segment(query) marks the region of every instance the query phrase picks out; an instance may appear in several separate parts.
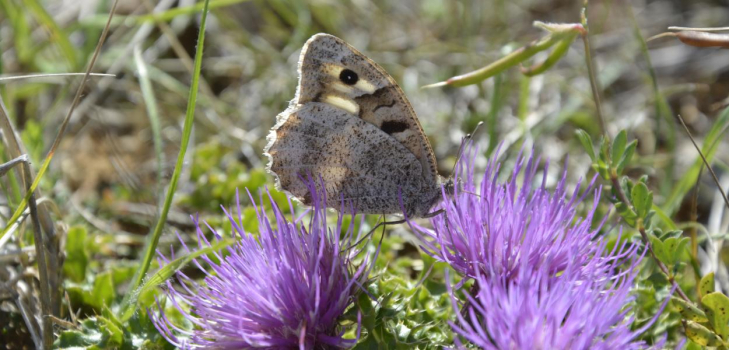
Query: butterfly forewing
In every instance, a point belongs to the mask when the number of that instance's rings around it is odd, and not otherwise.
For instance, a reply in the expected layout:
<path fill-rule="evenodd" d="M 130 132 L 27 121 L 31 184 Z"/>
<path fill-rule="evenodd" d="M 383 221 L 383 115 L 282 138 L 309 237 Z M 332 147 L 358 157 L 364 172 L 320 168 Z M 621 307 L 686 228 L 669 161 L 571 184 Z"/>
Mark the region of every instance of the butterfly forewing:
<path fill-rule="evenodd" d="M 361 213 L 401 213 L 400 197 L 409 215 L 423 216 L 440 197 L 439 190 L 440 179 L 436 171 L 435 157 L 412 108 L 402 91 L 388 74 L 375 63 L 340 39 L 327 34 L 317 34 L 310 39 L 303 48 L 299 64 L 300 79 L 296 97 L 287 109 L 278 116 L 276 124 L 270 133 L 266 153 L 270 159 L 269 170 L 277 177 L 277 186 L 307 204 L 310 198 L 307 187 L 299 178 L 307 175 L 320 176 L 326 187 L 329 206 L 337 208 L 341 198 L 352 200 Z"/>

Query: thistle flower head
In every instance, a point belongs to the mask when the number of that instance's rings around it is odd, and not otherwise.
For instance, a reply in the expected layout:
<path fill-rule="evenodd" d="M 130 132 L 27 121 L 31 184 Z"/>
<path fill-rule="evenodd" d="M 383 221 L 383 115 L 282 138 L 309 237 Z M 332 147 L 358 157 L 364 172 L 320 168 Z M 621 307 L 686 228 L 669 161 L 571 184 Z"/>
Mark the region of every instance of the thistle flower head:
<path fill-rule="evenodd" d="M 463 317 L 458 313 L 457 323 L 450 323 L 454 332 L 473 344 L 485 349 L 645 349 L 646 343 L 634 340 L 642 331 L 630 330 L 634 318 L 629 317 L 630 291 L 638 270 L 636 266 L 641 258 L 635 258 L 637 246 L 621 246 L 608 253 L 603 250 L 605 244 L 598 244 L 598 250 L 607 254 L 595 256 L 585 264 L 568 263 L 558 276 L 550 272 L 547 264 L 517 280 L 498 274 L 478 275 L 474 282 L 478 289 L 474 296 L 467 295 L 469 306 Z M 629 268 L 621 272 L 620 265 L 627 262 Z M 457 309 L 456 301 L 453 297 L 453 307 Z M 585 277 L 585 271 L 589 271 L 591 276 Z"/>
<path fill-rule="evenodd" d="M 261 205 L 255 207 L 260 232 L 256 237 L 243 231 L 240 214 L 237 221 L 226 211 L 229 220 L 240 240 L 227 249 L 227 255 L 217 251 L 214 260 L 204 256 L 194 260 L 194 264 L 205 276 L 200 284 L 181 272 L 177 272 L 178 288 L 168 281 L 165 289 L 169 301 L 194 327 L 192 331 L 175 326 L 162 311 L 158 317 L 151 313 L 156 327 L 170 343 L 183 348 L 204 348 L 229 349 L 252 348 L 323 348 L 348 347 L 355 343 L 355 339 L 345 339 L 339 325 L 340 317 L 352 303 L 354 295 L 364 281 L 366 262 L 355 270 L 349 255 L 342 253 L 342 243 L 350 240 L 355 233 L 354 224 L 350 225 L 344 238 L 340 240 L 342 225 L 342 213 L 336 224 L 329 228 L 326 216 L 325 194 L 315 192 L 312 185 L 313 203 L 308 226 L 300 220 L 288 221 L 272 199 L 273 217 L 269 217 Z M 195 221 L 200 248 L 213 246 L 204 236 L 199 222 Z M 167 265 L 170 261 L 161 255 L 160 266 Z M 220 235 L 208 226 L 219 240 Z"/>
<path fill-rule="evenodd" d="M 564 172 L 554 191 L 546 189 L 546 174 L 540 181 L 536 178 L 538 159 L 519 156 L 508 181 L 499 182 L 499 164 L 492 158 L 480 183 L 476 183 L 474 173 L 475 151 L 471 148 L 470 153 L 460 164 L 460 174 L 464 179 L 464 189 L 441 203 L 444 214 L 431 219 L 433 229 L 427 229 L 411 223 L 421 238 L 426 252 L 438 260 L 445 261 L 464 277 L 462 283 L 473 280 L 472 288 L 455 323 L 450 323 L 455 333 L 467 341 L 484 349 L 625 349 L 644 348 L 647 344 L 635 340 L 642 331 L 631 331 L 633 318 L 629 316 L 631 299 L 630 292 L 643 256 L 637 253 L 638 246 L 624 241 L 608 251 L 606 241 L 596 236 L 599 229 L 591 227 L 600 193 L 599 189 L 594 192 L 595 203 L 582 218 L 577 213 L 577 206 L 585 199 L 577 194 L 580 186 L 568 196 Z M 458 309 L 455 295 L 451 292 L 454 309 Z"/>
<path fill-rule="evenodd" d="M 441 205 L 444 213 L 431 219 L 432 230 L 411 223 L 420 237 L 425 251 L 436 259 L 448 263 L 458 272 L 473 279 L 479 274 L 495 273 L 508 279 L 516 279 L 521 272 L 543 269 L 552 273 L 561 272 L 573 259 L 585 259 L 594 249 L 591 242 L 599 230 L 590 227 L 597 205 L 591 208 L 585 217 L 577 217 L 576 208 L 584 198 L 578 195 L 579 183 L 569 199 L 564 174 L 552 193 L 546 187 L 546 174 L 537 186 L 536 172 L 539 161 L 532 156 L 525 158 L 519 155 L 509 180 L 502 183 L 498 181 L 500 164 L 491 159 L 480 182 L 476 182 L 473 168 L 477 152 L 469 147 L 470 155 L 465 155 L 460 164 L 458 175 L 462 177 L 463 190 L 456 189 L 452 198 L 444 199 Z M 595 204 L 601 193 L 598 189 L 595 193 Z"/>

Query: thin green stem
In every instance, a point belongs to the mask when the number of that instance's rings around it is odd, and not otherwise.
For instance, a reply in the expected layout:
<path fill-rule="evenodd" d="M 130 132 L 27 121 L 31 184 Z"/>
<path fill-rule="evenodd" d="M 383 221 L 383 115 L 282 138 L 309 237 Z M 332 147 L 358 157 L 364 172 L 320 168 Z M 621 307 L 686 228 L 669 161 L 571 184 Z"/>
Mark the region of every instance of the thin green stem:
<path fill-rule="evenodd" d="M 673 286 L 675 286 L 678 293 L 686 302 L 692 303 L 692 302 L 677 283 L 673 275 L 665 264 L 657 258 L 643 225 L 642 219 L 639 219 L 636 225 L 643 242 L 648 249 L 653 259 L 656 263 L 661 271 Z M 614 190 L 619 200 L 629 207 L 633 207 L 631 203 L 620 185 L 616 171 L 611 171 L 610 180 Z"/>
<path fill-rule="evenodd" d="M 153 231 L 148 237 L 144 256 L 130 286 L 132 293 L 128 293 L 123 302 L 124 307 L 120 310 L 122 314 L 126 314 L 128 309 L 136 306 L 129 302 L 131 295 L 135 293 L 141 284 L 143 279 L 148 271 L 168 215 L 184 163 L 185 156 L 191 136 L 201 71 L 206 22 L 208 11 L 209 0 L 206 0 L 202 13 L 197 44 L 195 59 L 195 65 L 189 92 L 188 102 L 181 143 L 175 169 L 172 175 L 165 199 L 159 218 Z"/>
<path fill-rule="evenodd" d="M 588 1 L 585 0 L 582 12 L 582 24 L 586 32 L 582 37 L 585 51 L 585 58 L 588 70 L 588 74 L 596 110 L 596 114 L 601 131 L 601 132 L 605 137 L 609 137 L 604 118 L 601 105 L 601 100 L 597 78 L 595 71 L 595 66 L 591 51 L 589 36 L 589 30 L 587 18 L 587 13 Z"/>

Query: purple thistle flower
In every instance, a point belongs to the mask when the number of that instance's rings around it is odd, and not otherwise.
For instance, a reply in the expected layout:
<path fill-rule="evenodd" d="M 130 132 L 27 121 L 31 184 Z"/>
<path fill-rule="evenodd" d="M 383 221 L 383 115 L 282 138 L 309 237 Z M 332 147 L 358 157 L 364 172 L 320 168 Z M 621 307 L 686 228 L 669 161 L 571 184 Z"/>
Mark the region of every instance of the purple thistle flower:
<path fill-rule="evenodd" d="M 204 256 L 193 261 L 206 276 L 201 284 L 178 271 L 177 276 L 180 285 L 177 289 L 167 280 L 166 293 L 169 301 L 196 329 L 188 330 L 176 327 L 162 311 L 158 317 L 149 312 L 158 330 L 170 343 L 182 348 L 230 349 L 253 348 L 335 348 L 352 346 L 357 340 L 344 338 L 339 319 L 353 302 L 354 296 L 366 279 L 366 261 L 354 270 L 350 255 L 342 253 L 342 244 L 351 240 L 355 234 L 354 219 L 347 229 L 346 235 L 340 240 L 343 215 L 339 214 L 337 224 L 330 229 L 327 225 L 325 195 L 314 192 L 312 184 L 313 204 L 308 230 L 299 218 L 289 223 L 268 193 L 273 209 L 273 219 L 269 218 L 262 206 L 255 206 L 260 232 L 256 237 L 246 233 L 238 223 L 242 222 L 238 203 L 238 222 L 229 213 L 225 212 L 240 240 L 226 250 L 228 254 L 215 252 L 216 261 Z M 212 246 L 204 236 L 198 221 L 194 219 L 200 248 Z M 170 261 L 161 255 L 160 266 L 168 265 Z M 221 236 L 209 226 L 218 241 Z M 191 250 L 183 245 L 186 252 Z"/>
<path fill-rule="evenodd" d="M 597 237 L 600 228 L 591 228 L 601 190 L 594 191 L 595 203 L 584 217 L 578 217 L 576 208 L 585 197 L 578 195 L 579 183 L 569 199 L 566 189 L 566 176 L 564 172 L 554 191 L 546 190 L 546 174 L 536 186 L 537 158 L 519 155 L 510 179 L 502 183 L 498 180 L 500 165 L 492 158 L 479 185 L 474 176 L 475 149 L 469 147 L 469 152 L 459 165 L 459 172 L 464 179 L 463 190 L 456 190 L 452 198 L 445 196 L 440 208 L 445 212 L 431 219 L 433 230 L 410 223 L 422 240 L 424 250 L 437 260 L 446 262 L 464 277 L 458 288 L 473 278 L 474 283 L 456 323 L 451 323 L 453 330 L 469 342 L 484 349 L 624 349 L 644 348 L 647 344 L 634 340 L 645 330 L 631 331 L 633 318 L 629 316 L 630 291 L 642 259 L 636 244 L 628 245 L 625 240 L 608 252 L 605 240 Z M 455 297 L 451 292 L 453 305 L 457 309 Z M 585 193 L 591 193 L 591 183 Z"/>
<path fill-rule="evenodd" d="M 476 185 L 473 166 L 477 152 L 470 148 L 470 155 L 466 154 L 459 165 L 459 177 L 464 175 L 463 190 L 456 189 L 452 198 L 444 199 L 440 207 L 445 212 L 430 219 L 434 229 L 424 228 L 411 222 L 415 232 L 421 239 L 425 251 L 437 260 L 446 262 L 464 276 L 475 278 L 480 274 L 497 274 L 510 280 L 518 279 L 520 273 L 543 269 L 553 274 L 563 270 L 570 263 L 578 265 L 590 258 L 590 254 L 595 252 L 593 241 L 600 229 L 590 228 L 600 194 L 599 190 L 595 191 L 595 204 L 583 219 L 577 216 L 576 208 L 584 198 L 576 195 L 580 187 L 579 182 L 571 198 L 567 201 L 566 178 L 564 174 L 553 193 L 546 189 L 546 174 L 541 180 L 541 185 L 534 186 L 539 159 L 518 157 L 510 179 L 503 184 L 498 181 L 500 165 L 494 158 L 489 161 L 481 183 Z"/>
<path fill-rule="evenodd" d="M 584 265 L 569 263 L 558 276 L 548 271 L 546 264 L 540 269 L 523 274 L 519 280 L 511 280 L 501 274 L 478 275 L 474 284 L 480 288 L 474 297 L 467 295 L 469 307 L 463 316 L 457 313 L 457 323 L 451 323 L 452 330 L 469 342 L 484 349 L 643 349 L 648 347 L 644 342 L 635 340 L 645 329 L 631 331 L 633 317 L 629 316 L 630 290 L 638 271 L 637 266 L 641 259 L 629 259 L 636 256 L 637 245 L 616 247 L 611 253 L 604 250 L 604 243 L 596 243 L 599 251 L 607 254 L 595 256 Z M 629 268 L 619 273 L 620 265 L 629 261 Z M 453 307 L 457 309 L 456 300 L 452 298 Z M 585 278 L 586 270 L 592 275 Z M 456 343 L 461 347 L 460 340 L 456 338 Z"/>

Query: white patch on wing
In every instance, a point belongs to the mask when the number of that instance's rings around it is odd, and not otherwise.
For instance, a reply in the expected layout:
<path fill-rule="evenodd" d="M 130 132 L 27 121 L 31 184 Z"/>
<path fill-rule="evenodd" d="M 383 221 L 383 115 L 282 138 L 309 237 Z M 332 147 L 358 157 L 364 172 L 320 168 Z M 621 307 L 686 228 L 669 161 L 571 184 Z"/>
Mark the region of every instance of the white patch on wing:
<path fill-rule="evenodd" d="M 354 115 L 358 115 L 359 111 L 359 106 L 354 101 L 334 95 L 326 95 L 321 101 L 330 105 L 344 110 Z"/>
<path fill-rule="evenodd" d="M 373 84 L 366 80 L 361 77 L 360 78 L 354 86 L 358 89 L 370 94 L 374 93 L 377 89 Z"/>
<path fill-rule="evenodd" d="M 331 84 L 334 89 L 347 95 L 353 95 L 353 93 L 354 87 L 340 82 L 341 81 L 337 81 Z"/>

